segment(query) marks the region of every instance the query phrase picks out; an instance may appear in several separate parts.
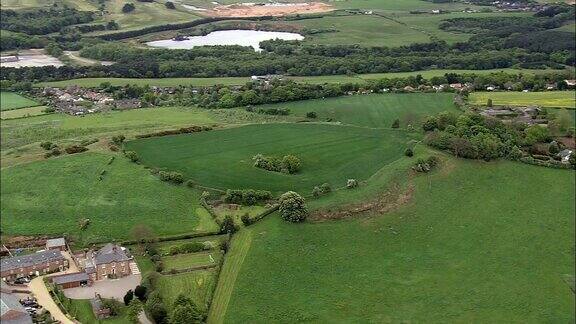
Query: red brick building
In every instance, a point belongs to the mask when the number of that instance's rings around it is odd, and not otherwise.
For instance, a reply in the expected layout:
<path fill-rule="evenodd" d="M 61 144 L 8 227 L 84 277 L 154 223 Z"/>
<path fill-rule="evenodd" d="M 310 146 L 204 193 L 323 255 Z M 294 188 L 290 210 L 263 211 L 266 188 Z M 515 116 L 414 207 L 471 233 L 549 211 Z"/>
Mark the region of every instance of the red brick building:
<path fill-rule="evenodd" d="M 40 275 L 58 271 L 62 271 L 68 267 L 68 262 L 59 250 L 49 250 L 21 256 L 18 256 L 2 259 L 0 263 L 0 276 L 4 281 L 21 277 L 32 275 Z"/>
<path fill-rule="evenodd" d="M 125 249 L 115 244 L 109 243 L 96 252 L 88 252 L 84 265 L 84 269 L 92 281 L 102 280 L 108 278 L 114 278 L 127 276 L 131 274 L 130 264 L 133 260 L 133 257 L 129 255 Z"/>

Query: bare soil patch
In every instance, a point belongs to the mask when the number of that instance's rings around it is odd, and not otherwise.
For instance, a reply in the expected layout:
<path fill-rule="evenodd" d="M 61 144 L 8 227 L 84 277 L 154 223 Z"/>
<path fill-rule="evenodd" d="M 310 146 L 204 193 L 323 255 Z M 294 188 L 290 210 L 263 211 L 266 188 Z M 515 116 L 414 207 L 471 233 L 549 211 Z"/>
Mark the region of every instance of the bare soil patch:
<path fill-rule="evenodd" d="M 309 220 L 315 222 L 319 222 L 361 216 L 370 213 L 384 214 L 394 210 L 407 203 L 411 200 L 414 192 L 414 186 L 411 182 L 405 190 L 396 182 L 390 189 L 374 200 L 348 206 L 334 211 L 330 210 L 322 210 L 314 212 L 309 216 Z"/>
<path fill-rule="evenodd" d="M 300 14 L 318 13 L 331 11 L 334 9 L 331 5 L 320 2 L 307 2 L 305 3 L 282 3 L 262 4 L 246 3 L 218 6 L 203 13 L 206 15 L 216 17 L 248 17 L 271 16 L 280 16 Z"/>

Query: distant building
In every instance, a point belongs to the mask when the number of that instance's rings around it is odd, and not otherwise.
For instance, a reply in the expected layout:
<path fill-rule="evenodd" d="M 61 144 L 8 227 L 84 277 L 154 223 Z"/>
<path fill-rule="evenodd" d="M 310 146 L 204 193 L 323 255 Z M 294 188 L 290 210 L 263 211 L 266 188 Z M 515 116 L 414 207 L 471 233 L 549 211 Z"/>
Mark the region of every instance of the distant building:
<path fill-rule="evenodd" d="M 2 259 L 0 263 L 0 276 L 3 280 L 14 279 L 30 275 L 39 275 L 58 271 L 62 271 L 68 267 L 68 262 L 59 250 L 48 250 L 27 255 L 11 257 L 10 258 Z"/>
<path fill-rule="evenodd" d="M 3 324 L 32 324 L 33 322 L 31 317 L 28 313 L 20 303 L 18 298 L 14 295 L 5 291 L 0 294 L 0 322 Z"/>
<path fill-rule="evenodd" d="M 124 248 L 112 243 L 109 243 L 96 252 L 88 252 L 84 265 L 85 272 L 87 273 L 92 281 L 102 280 L 111 277 L 122 277 L 130 275 L 132 272 L 129 264 L 133 261 L 133 257 L 129 256 Z"/>
<path fill-rule="evenodd" d="M 54 250 L 65 251 L 66 249 L 66 243 L 64 238 L 57 238 L 55 239 L 50 239 L 46 240 L 46 250 Z"/>

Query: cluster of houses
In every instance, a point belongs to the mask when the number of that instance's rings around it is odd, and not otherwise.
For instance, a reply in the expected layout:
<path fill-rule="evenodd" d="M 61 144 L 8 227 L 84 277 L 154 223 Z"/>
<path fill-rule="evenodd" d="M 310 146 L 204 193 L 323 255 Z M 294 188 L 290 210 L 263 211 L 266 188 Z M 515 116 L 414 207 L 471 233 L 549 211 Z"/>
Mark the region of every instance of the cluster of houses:
<path fill-rule="evenodd" d="M 3 282 L 13 282 L 22 277 L 36 276 L 68 270 L 70 260 L 78 266 L 80 271 L 72 273 L 51 276 L 50 280 L 61 288 L 65 289 L 92 285 L 94 282 L 111 278 L 118 278 L 140 273 L 137 266 L 128 250 L 118 245 L 109 243 L 97 250 L 91 250 L 74 254 L 71 259 L 67 259 L 62 253 L 68 249 L 64 238 L 48 239 L 44 250 L 37 252 L 20 256 L 12 256 L 2 259 L 0 276 Z"/>
<path fill-rule="evenodd" d="M 63 89 L 50 87 L 43 88 L 42 95 L 48 99 L 50 106 L 54 107 L 55 111 L 65 113 L 76 116 L 105 111 L 114 110 L 124 110 L 141 108 L 143 103 L 138 99 L 114 99 L 109 94 L 99 91 L 84 88 L 77 86 L 69 86 Z"/>
<path fill-rule="evenodd" d="M 547 124 L 547 120 L 540 115 L 542 111 L 539 107 L 533 106 L 520 107 L 500 106 L 496 106 L 485 109 L 480 112 L 481 115 L 498 118 L 504 121 L 509 121 L 520 122 L 525 123 L 529 125 L 538 124 Z"/>

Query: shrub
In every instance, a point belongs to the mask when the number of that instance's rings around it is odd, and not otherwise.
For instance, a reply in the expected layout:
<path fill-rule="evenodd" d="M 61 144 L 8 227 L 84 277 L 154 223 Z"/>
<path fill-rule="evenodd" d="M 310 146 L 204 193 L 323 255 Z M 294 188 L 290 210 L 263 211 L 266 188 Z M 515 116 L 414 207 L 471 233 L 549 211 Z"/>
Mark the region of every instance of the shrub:
<path fill-rule="evenodd" d="M 560 152 L 560 148 L 557 142 L 555 141 L 553 141 L 549 146 L 548 151 L 549 149 L 549 153 L 554 155 L 559 153 Z"/>
<path fill-rule="evenodd" d="M 286 173 L 290 174 L 294 174 L 301 170 L 301 163 L 299 158 L 293 155 L 287 155 L 283 157 L 282 162 L 282 170 Z"/>
<path fill-rule="evenodd" d="M 286 155 L 281 158 L 274 156 L 263 156 L 262 154 L 258 154 L 252 158 L 255 160 L 254 166 L 260 168 L 270 171 L 279 172 L 283 172 L 289 174 L 293 174 L 298 172 L 301 168 L 301 163 L 299 158 L 293 155 Z"/>
<path fill-rule="evenodd" d="M 125 13 L 129 13 L 135 10 L 135 5 L 131 3 L 126 3 L 122 8 L 122 12 Z"/>
<path fill-rule="evenodd" d="M 129 304 L 132 300 L 134 296 L 133 292 L 132 290 L 128 290 L 123 299 L 125 305 L 128 306 Z"/>
<path fill-rule="evenodd" d="M 253 224 L 253 220 L 247 213 L 243 215 L 242 214 L 241 219 L 242 223 L 246 226 Z"/>
<path fill-rule="evenodd" d="M 52 156 L 58 156 L 62 154 L 61 150 L 57 147 L 54 148 L 50 150 L 51 151 L 45 153 L 44 156 L 46 158 L 48 158 Z"/>
<path fill-rule="evenodd" d="M 319 188 L 321 187 L 315 186 L 312 191 L 312 193 L 313 197 L 317 198 L 321 196 L 322 192 L 323 191 Z"/>
<path fill-rule="evenodd" d="M 126 151 L 124 154 L 130 161 L 136 163 L 140 161 L 139 157 L 136 152 L 132 151 Z"/>
<path fill-rule="evenodd" d="M 412 148 L 407 148 L 404 153 L 405 155 L 406 156 L 411 157 L 415 154 L 414 153 Z"/>
<path fill-rule="evenodd" d="M 125 141 L 125 136 L 123 135 L 116 135 L 111 138 L 111 141 L 115 144 L 119 146 Z"/>
<path fill-rule="evenodd" d="M 155 266 L 155 270 L 158 272 L 162 272 L 164 269 L 164 267 L 163 262 L 159 261 L 160 262 L 156 262 Z"/>
<path fill-rule="evenodd" d="M 196 183 L 192 180 L 187 180 L 185 184 L 186 186 L 190 188 L 194 188 L 196 185 Z"/>
<path fill-rule="evenodd" d="M 146 287 L 138 284 L 134 290 L 134 294 L 140 301 L 144 301 L 146 297 L 147 288 Z"/>
<path fill-rule="evenodd" d="M 99 139 L 98 138 L 95 138 L 91 139 L 86 139 L 81 141 L 80 145 L 82 146 L 86 146 L 90 145 L 99 141 Z"/>
<path fill-rule="evenodd" d="M 167 322 L 168 313 L 165 305 L 160 295 L 159 291 L 154 291 L 149 294 L 148 298 L 144 307 L 149 315 L 151 316 L 155 323 L 161 324 Z"/>
<path fill-rule="evenodd" d="M 332 191 L 331 186 L 327 183 L 323 183 L 320 188 L 323 194 L 326 194 Z"/>
<path fill-rule="evenodd" d="M 429 172 L 435 167 L 439 164 L 439 158 L 436 156 L 430 156 L 429 158 L 425 159 L 419 159 L 416 163 L 412 168 L 413 170 L 417 172 L 421 172 L 425 173 Z"/>
<path fill-rule="evenodd" d="M 350 189 L 358 187 L 358 181 L 355 179 L 348 179 L 347 182 L 346 186 L 349 190 Z"/>
<path fill-rule="evenodd" d="M 49 141 L 45 141 L 41 143 L 40 146 L 41 147 L 45 150 L 50 150 L 56 147 L 57 147 L 57 145 Z"/>
<path fill-rule="evenodd" d="M 67 154 L 74 154 L 84 152 L 88 150 L 86 147 L 77 145 L 72 145 L 67 147 L 66 146 L 65 150 Z"/>
<path fill-rule="evenodd" d="M 292 191 L 290 191 L 281 195 L 279 201 L 279 209 L 281 216 L 285 221 L 292 222 L 302 222 L 307 218 L 308 212 L 306 207 L 304 198 L 297 193 Z"/>
<path fill-rule="evenodd" d="M 176 184 L 182 184 L 184 181 L 183 175 L 181 173 L 172 171 L 159 171 L 158 174 L 160 180 L 173 183 Z"/>
<path fill-rule="evenodd" d="M 220 229 L 220 233 L 223 234 L 227 233 L 231 234 L 236 232 L 238 229 L 238 228 L 234 222 L 233 218 L 229 215 L 227 215 L 222 222 Z"/>
<path fill-rule="evenodd" d="M 168 9 L 172 9 L 170 10 L 176 9 L 176 8 L 173 2 L 168 1 L 168 2 L 165 3 L 165 7 Z"/>
<path fill-rule="evenodd" d="M 317 113 L 313 111 L 309 112 L 306 115 L 306 117 L 312 119 L 316 119 L 317 117 Z"/>
<path fill-rule="evenodd" d="M 259 190 L 245 189 L 243 190 L 227 190 L 223 200 L 227 203 L 240 204 L 250 206 L 268 200 L 272 198 L 272 193 L 269 191 Z"/>
<path fill-rule="evenodd" d="M 90 223 L 90 219 L 86 218 L 79 220 L 79 224 L 80 230 L 85 230 L 88 226 Z"/>
<path fill-rule="evenodd" d="M 400 123 L 399 119 L 395 119 L 392 124 L 391 127 L 394 128 L 398 128 L 400 127 Z"/>

